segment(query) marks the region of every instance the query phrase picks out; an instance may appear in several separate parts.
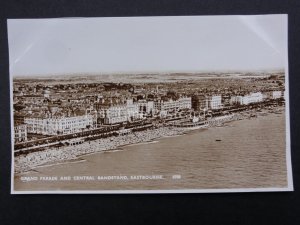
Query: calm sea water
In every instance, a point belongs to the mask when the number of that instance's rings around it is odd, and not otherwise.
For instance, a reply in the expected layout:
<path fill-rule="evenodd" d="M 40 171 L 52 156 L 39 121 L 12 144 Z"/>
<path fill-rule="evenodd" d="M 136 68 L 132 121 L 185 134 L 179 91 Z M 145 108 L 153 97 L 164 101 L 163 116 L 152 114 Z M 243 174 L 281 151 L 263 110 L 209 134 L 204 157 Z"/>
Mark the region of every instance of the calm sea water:
<path fill-rule="evenodd" d="M 160 180 L 141 180 L 79 181 L 53 181 L 21 182 L 19 176 L 15 177 L 15 190 L 124 190 L 187 189 L 230 188 L 253 188 L 276 187 L 287 187 L 285 136 L 285 120 L 284 114 L 272 114 L 267 116 L 249 120 L 235 121 L 224 127 L 216 127 L 203 130 L 196 130 L 182 136 L 170 137 L 163 138 L 153 143 L 127 146 L 117 151 L 93 154 L 81 157 L 83 161 L 75 163 L 69 163 L 45 167 L 41 167 L 22 176 L 107 176 L 125 175 L 129 177 L 133 175 L 162 175 L 164 179 Z M 173 179 L 173 175 L 180 175 L 181 179 Z"/>

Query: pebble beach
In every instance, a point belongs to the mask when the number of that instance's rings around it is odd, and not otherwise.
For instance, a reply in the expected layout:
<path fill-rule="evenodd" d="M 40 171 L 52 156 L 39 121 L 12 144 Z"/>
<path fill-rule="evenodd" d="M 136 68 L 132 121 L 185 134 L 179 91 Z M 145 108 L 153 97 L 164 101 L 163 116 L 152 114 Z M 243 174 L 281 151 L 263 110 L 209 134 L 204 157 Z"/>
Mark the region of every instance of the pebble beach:
<path fill-rule="evenodd" d="M 57 147 L 50 147 L 46 150 L 19 155 L 14 158 L 14 166 L 16 174 L 24 173 L 33 169 L 40 166 L 52 165 L 60 163 L 73 161 L 80 160 L 80 156 L 101 152 L 114 150 L 119 149 L 123 146 L 141 143 L 146 143 L 164 137 L 181 135 L 187 132 L 187 130 L 181 128 L 177 128 L 169 126 L 163 127 L 130 133 L 123 135 L 113 137 L 101 138 L 94 140 L 86 141 L 81 144 L 77 145 Z M 238 120 L 251 119 L 249 116 L 250 112 L 247 112 L 242 114 L 237 114 L 227 121 Z M 269 114 L 266 109 L 263 114 Z M 213 123 L 207 127 L 215 126 L 215 124 Z M 278 110 L 281 112 L 285 109 L 281 108 Z"/>
<path fill-rule="evenodd" d="M 49 165 L 73 160 L 78 160 L 81 155 L 91 154 L 103 151 L 107 151 L 117 149 L 123 146 L 140 143 L 150 142 L 156 139 L 168 136 L 180 135 L 184 134 L 184 130 L 170 127 L 161 127 L 161 128 L 146 130 L 115 137 L 102 138 L 97 140 L 87 141 L 79 145 L 67 146 L 60 147 L 50 148 L 46 150 L 37 152 L 33 152 L 26 155 L 21 155 L 16 157 L 14 162 L 15 166 L 15 173 L 23 173 L 27 171 L 31 170 L 39 166 L 45 165 Z"/>

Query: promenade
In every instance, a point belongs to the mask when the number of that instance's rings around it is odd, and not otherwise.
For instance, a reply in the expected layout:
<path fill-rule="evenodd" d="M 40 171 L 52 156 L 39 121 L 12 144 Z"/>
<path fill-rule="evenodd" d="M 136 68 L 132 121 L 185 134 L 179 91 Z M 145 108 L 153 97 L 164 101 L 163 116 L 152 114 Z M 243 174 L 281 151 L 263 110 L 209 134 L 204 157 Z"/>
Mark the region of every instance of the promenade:
<path fill-rule="evenodd" d="M 172 126 L 163 126 L 158 128 L 153 128 L 141 131 L 132 132 L 117 136 L 111 136 L 83 142 L 83 143 L 77 145 L 61 146 L 49 147 L 42 151 L 38 151 L 25 154 L 21 154 L 15 157 L 14 164 L 15 162 L 15 173 L 23 173 L 39 166 L 79 160 L 82 155 L 91 154 L 104 151 L 114 150 L 126 145 L 149 142 L 162 137 L 181 135 L 189 131 L 185 129 Z M 209 122 L 209 127 L 220 126 L 224 123 L 236 120 L 251 119 L 256 119 L 250 115 L 254 115 L 252 110 L 245 112 L 226 117 L 223 116 L 210 119 Z M 285 110 L 281 107 L 279 107 L 276 112 Z M 269 114 L 268 110 L 265 110 L 264 114 Z"/>

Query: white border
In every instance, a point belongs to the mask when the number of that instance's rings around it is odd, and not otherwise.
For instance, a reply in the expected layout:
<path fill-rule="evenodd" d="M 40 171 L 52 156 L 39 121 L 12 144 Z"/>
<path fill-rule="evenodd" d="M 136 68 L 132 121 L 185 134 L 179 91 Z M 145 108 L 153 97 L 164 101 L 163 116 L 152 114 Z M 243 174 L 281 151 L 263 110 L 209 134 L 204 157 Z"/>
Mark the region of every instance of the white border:
<path fill-rule="evenodd" d="M 9 66 L 10 96 L 11 139 L 11 194 L 163 194 L 167 193 L 171 194 L 180 193 L 221 193 L 260 192 L 275 192 L 290 191 L 294 191 L 292 174 L 291 155 L 290 125 L 289 90 L 288 48 L 288 14 L 264 14 L 267 15 L 280 15 L 285 16 L 286 22 L 286 28 L 285 43 L 286 47 L 285 58 L 285 89 L 286 91 L 285 102 L 286 116 L 285 114 L 286 122 L 286 155 L 287 177 L 287 187 L 279 188 L 245 188 L 203 189 L 181 189 L 151 190 L 77 190 L 65 191 L 61 190 L 49 191 L 14 191 L 14 132 L 13 109 L 13 79 L 11 71 L 11 66 Z M 243 16 L 241 15 L 228 15 L 231 16 Z M 242 15 L 245 16 L 255 16 L 253 15 Z M 8 43 L 10 39 L 8 34 Z M 218 16 L 226 16 L 224 15 L 215 15 Z"/>
<path fill-rule="evenodd" d="M 293 183 L 292 166 L 291 161 L 292 163 L 291 156 L 291 146 L 290 127 L 290 107 L 289 88 L 289 73 L 288 54 L 288 16 L 289 15 L 285 14 L 286 24 L 286 28 L 285 43 L 286 47 L 285 58 L 285 94 L 286 92 L 285 101 L 285 105 L 286 113 L 285 111 L 286 121 L 286 156 L 287 176 L 288 188 L 292 191 L 294 190 Z"/>

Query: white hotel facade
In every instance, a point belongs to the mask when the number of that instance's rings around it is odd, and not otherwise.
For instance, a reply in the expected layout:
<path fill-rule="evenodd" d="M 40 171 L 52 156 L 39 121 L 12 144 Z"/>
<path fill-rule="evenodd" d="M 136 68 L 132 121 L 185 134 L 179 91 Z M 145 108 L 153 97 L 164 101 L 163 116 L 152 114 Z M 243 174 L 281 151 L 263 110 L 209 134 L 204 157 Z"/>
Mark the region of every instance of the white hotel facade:
<path fill-rule="evenodd" d="M 128 115 L 127 106 L 122 104 L 123 105 L 114 105 L 102 110 L 102 114 L 104 118 L 104 124 L 112 124 L 126 122 L 128 119 Z"/>
<path fill-rule="evenodd" d="M 127 122 L 136 119 L 141 119 L 147 115 L 162 112 L 169 112 L 174 110 L 185 109 L 191 109 L 191 97 L 184 97 L 177 100 L 171 100 L 165 101 L 161 100 L 157 101 L 152 101 L 140 100 L 134 103 L 131 99 L 127 100 L 125 104 L 120 104 L 103 106 L 99 111 L 99 117 L 103 119 L 103 123 L 106 125 Z"/>
<path fill-rule="evenodd" d="M 69 134 L 79 132 L 83 130 L 84 129 L 91 128 L 95 125 L 97 120 L 94 115 L 85 115 L 81 116 L 64 117 L 52 118 L 34 118 L 28 117 L 24 118 L 24 122 L 27 126 L 27 131 L 28 133 L 48 135 L 67 134 Z"/>
<path fill-rule="evenodd" d="M 138 104 L 134 103 L 132 99 L 128 99 L 125 104 L 119 104 L 102 106 L 98 113 L 99 113 L 99 117 L 103 119 L 103 124 L 107 125 L 126 122 L 132 119 L 138 118 L 140 117 L 139 108 Z"/>
<path fill-rule="evenodd" d="M 192 106 L 191 97 L 183 97 L 176 100 L 172 100 L 172 99 L 167 101 L 159 100 L 161 101 L 154 102 L 154 108 L 155 112 L 164 111 L 170 111 L 184 109 L 191 109 Z"/>
<path fill-rule="evenodd" d="M 243 96 L 232 96 L 230 101 L 232 105 L 233 104 L 248 105 L 248 104 L 262 102 L 263 100 L 263 94 L 260 92 L 256 92 Z"/>
<path fill-rule="evenodd" d="M 206 108 L 209 109 L 221 109 L 223 107 L 222 102 L 222 96 L 220 95 L 213 95 L 215 96 L 211 96 L 206 99 Z"/>

